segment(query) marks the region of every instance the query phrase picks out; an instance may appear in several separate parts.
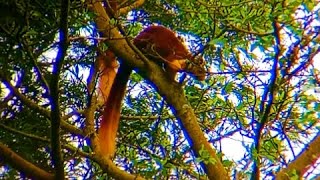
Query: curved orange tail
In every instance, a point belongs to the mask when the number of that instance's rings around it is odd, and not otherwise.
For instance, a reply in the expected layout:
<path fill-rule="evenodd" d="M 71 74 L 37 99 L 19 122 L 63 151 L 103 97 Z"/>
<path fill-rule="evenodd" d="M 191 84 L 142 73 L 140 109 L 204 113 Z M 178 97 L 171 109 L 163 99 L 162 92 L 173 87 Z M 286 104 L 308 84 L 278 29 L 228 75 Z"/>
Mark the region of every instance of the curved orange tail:
<path fill-rule="evenodd" d="M 149 26 L 141 32 L 139 34 L 134 40 L 133 44 L 140 50 L 150 59 L 165 65 L 165 69 L 169 77 L 174 80 L 175 76 L 178 71 L 186 71 L 196 74 L 199 80 L 203 80 L 205 76 L 204 64 L 200 61 L 194 61 L 194 59 L 189 51 L 179 38 L 177 38 L 174 32 L 162 26 Z M 118 128 L 121 108 L 121 104 L 125 94 L 127 81 L 133 69 L 124 63 L 121 64 L 114 80 L 115 71 L 114 70 L 116 66 L 112 65 L 117 62 L 115 59 L 109 60 L 116 57 L 114 55 L 111 51 L 105 53 L 109 61 L 101 61 L 99 68 L 104 70 L 100 79 L 100 90 L 104 97 L 105 108 L 103 114 L 101 123 L 98 134 L 100 142 L 100 150 L 103 155 L 111 158 L 115 154 L 116 140 L 116 136 Z M 191 65 L 194 65 L 195 69 L 187 65 L 187 59 L 192 61 Z M 112 87 L 110 85 L 113 80 Z"/>
<path fill-rule="evenodd" d="M 118 128 L 120 118 L 121 104 L 125 94 L 126 89 L 126 85 L 129 79 L 129 77 L 132 71 L 132 68 L 122 62 L 115 78 L 108 97 L 105 103 L 105 107 L 102 118 L 100 127 L 98 133 L 100 143 L 100 147 L 101 153 L 105 156 L 109 157 L 113 157 L 115 152 L 116 142 L 116 136 Z"/>

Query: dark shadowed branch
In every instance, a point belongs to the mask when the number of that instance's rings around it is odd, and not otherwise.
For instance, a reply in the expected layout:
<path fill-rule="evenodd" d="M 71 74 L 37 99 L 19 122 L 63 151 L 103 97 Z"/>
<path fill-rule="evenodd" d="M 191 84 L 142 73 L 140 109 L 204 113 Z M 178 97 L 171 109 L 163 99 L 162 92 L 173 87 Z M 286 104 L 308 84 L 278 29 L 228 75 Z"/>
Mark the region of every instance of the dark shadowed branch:
<path fill-rule="evenodd" d="M 49 179 L 54 179 L 54 175 L 47 172 L 36 166 L 23 158 L 17 154 L 5 145 L 0 142 L 0 159 L 27 175 L 29 177 L 35 178 L 38 179 L 46 179 L 51 180 Z"/>
<path fill-rule="evenodd" d="M 64 179 L 64 166 L 61 149 L 60 138 L 61 111 L 60 111 L 59 88 L 60 73 L 66 54 L 68 46 L 68 20 L 69 4 L 69 0 L 62 0 L 61 3 L 60 26 L 59 39 L 60 37 L 59 47 L 55 63 L 54 63 L 52 75 L 52 80 L 50 84 L 51 99 L 51 137 L 52 159 L 55 170 L 55 175 L 57 179 Z"/>

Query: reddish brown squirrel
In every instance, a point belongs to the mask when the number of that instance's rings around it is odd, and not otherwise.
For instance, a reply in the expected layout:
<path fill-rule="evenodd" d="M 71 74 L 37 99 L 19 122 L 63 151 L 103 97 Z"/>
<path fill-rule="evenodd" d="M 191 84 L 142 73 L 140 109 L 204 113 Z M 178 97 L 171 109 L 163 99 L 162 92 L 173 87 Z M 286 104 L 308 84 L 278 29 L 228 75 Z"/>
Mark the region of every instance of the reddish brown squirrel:
<path fill-rule="evenodd" d="M 205 80 L 205 73 L 204 62 L 201 57 L 195 58 L 190 52 L 179 38 L 170 30 L 162 26 L 150 26 L 145 29 L 134 39 L 133 44 L 149 59 L 161 64 L 164 64 L 166 73 L 170 79 L 174 80 L 177 72 L 182 71 L 188 72 L 194 74 L 198 80 Z M 116 136 L 119 124 L 121 107 L 121 104 L 124 97 L 128 80 L 132 70 L 126 63 L 122 62 L 114 80 L 110 92 L 101 93 L 107 96 L 103 113 L 100 127 L 98 131 L 101 152 L 104 156 L 113 157 L 116 145 Z M 105 91 L 102 89 L 109 89 L 104 86 L 104 80 L 108 80 L 108 69 L 107 68 L 100 78 L 100 90 Z M 100 62 L 100 67 L 110 67 L 110 62 L 116 62 L 116 59 L 109 61 L 108 65 L 103 64 L 104 60 Z M 114 54 L 109 52 L 105 54 L 114 59 Z M 114 71 L 114 65 L 109 70 Z M 113 80 L 113 77 L 109 78 Z"/>

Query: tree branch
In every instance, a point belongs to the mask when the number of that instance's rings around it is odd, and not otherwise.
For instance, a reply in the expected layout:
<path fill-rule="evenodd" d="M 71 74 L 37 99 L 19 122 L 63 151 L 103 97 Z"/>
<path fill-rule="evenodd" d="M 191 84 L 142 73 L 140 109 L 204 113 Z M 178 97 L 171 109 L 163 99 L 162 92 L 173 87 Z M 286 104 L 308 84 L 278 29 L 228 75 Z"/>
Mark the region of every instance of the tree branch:
<path fill-rule="evenodd" d="M 97 69 L 96 67 L 92 67 L 90 71 L 90 74 L 87 81 L 88 86 L 89 98 L 88 107 L 87 105 L 86 110 L 84 113 L 85 119 L 85 123 L 86 125 L 84 130 L 86 134 L 90 135 L 91 145 L 94 152 L 92 159 L 97 163 L 99 164 L 101 168 L 111 176 L 116 179 L 124 179 L 122 180 L 131 179 L 129 180 L 137 179 L 139 180 L 144 179 L 138 176 L 132 175 L 117 167 L 111 160 L 106 157 L 103 156 L 100 152 L 100 145 L 97 137 L 95 131 L 94 119 L 94 115 L 96 108 L 97 103 L 97 99 L 94 95 L 95 87 L 95 81 L 97 74 Z"/>
<path fill-rule="evenodd" d="M 125 40 L 120 40 L 121 36 L 117 29 L 110 27 L 110 19 L 106 13 L 100 2 L 93 1 L 92 7 L 92 11 L 95 12 L 97 16 L 95 20 L 99 30 L 107 37 L 119 39 L 118 41 L 108 41 L 107 43 L 113 52 L 127 63 L 139 69 L 139 73 L 150 80 L 155 84 L 155 87 L 161 95 L 165 97 L 166 101 L 173 106 L 173 111 L 176 113 L 177 117 L 181 119 L 184 127 L 187 131 L 191 138 L 192 142 L 191 146 L 195 151 L 198 157 L 200 156 L 200 151 L 207 152 L 211 156 L 211 161 L 205 164 L 207 174 L 210 179 L 227 179 L 229 178 L 225 168 L 223 166 L 215 151 L 208 142 L 201 130 L 194 112 L 186 98 L 183 90 L 180 85 L 167 79 L 167 77 L 159 66 L 152 62 L 148 62 L 148 66 L 145 66 L 142 60 L 138 59 L 135 52 L 131 48 Z M 107 173 L 111 173 L 107 168 Z M 105 157 L 103 163 L 106 160 Z"/>
<path fill-rule="evenodd" d="M 65 58 L 68 46 L 68 20 L 69 4 L 69 0 L 61 0 L 60 26 L 59 39 L 59 49 L 57 54 L 56 61 L 53 66 L 52 79 L 50 86 L 51 100 L 50 98 L 51 106 L 51 137 L 52 159 L 55 170 L 56 179 L 64 179 L 64 167 L 61 149 L 60 138 L 60 130 L 61 116 L 59 92 L 59 83 L 61 68 L 63 64 L 64 58 Z"/>
<path fill-rule="evenodd" d="M 35 102 L 31 100 L 27 97 L 21 93 L 19 91 L 13 84 L 11 84 L 10 80 L 8 80 L 0 71 L 0 78 L 5 85 L 10 91 L 11 92 L 22 101 L 22 103 L 35 111 L 40 113 L 42 115 L 47 118 L 50 118 L 50 111 L 42 107 Z M 72 113 L 62 117 L 61 123 L 61 127 L 67 131 L 75 135 L 85 137 L 86 135 L 82 130 L 72 125 L 65 121 L 64 120 L 70 117 L 76 113 Z M 77 113 L 82 113 L 81 111 Z"/>
<path fill-rule="evenodd" d="M 119 9 L 119 13 L 122 14 L 126 14 L 130 11 L 134 9 L 143 5 L 145 1 L 146 0 L 136 0 L 136 1 L 128 6 L 127 6 L 123 8 Z"/>
<path fill-rule="evenodd" d="M 7 163 L 11 166 L 20 171 L 26 174 L 28 177 L 38 179 L 54 179 L 54 175 L 47 172 L 36 166 L 30 162 L 26 160 L 17 154 L 9 148 L 2 143 L 0 141 L 0 159 Z"/>
<path fill-rule="evenodd" d="M 41 81 L 42 81 L 43 87 L 46 91 L 46 94 L 50 94 L 49 89 L 49 85 L 47 81 L 44 77 L 39 66 L 37 62 L 37 58 L 34 55 L 31 49 L 31 48 L 25 40 L 23 41 L 22 41 L 24 48 L 31 60 L 31 62 L 32 62 L 35 69 L 36 73 Z"/>
<path fill-rule="evenodd" d="M 257 127 L 255 130 L 255 138 L 254 147 L 258 155 L 255 160 L 253 164 L 253 172 L 252 179 L 256 179 L 256 180 L 260 179 L 260 166 L 261 160 L 259 156 L 260 153 L 262 137 L 263 131 L 267 122 L 268 122 L 272 106 L 273 106 L 276 89 L 276 81 L 279 77 L 278 76 L 278 66 L 280 55 L 280 34 L 281 26 L 275 19 L 273 23 L 275 40 L 276 45 L 274 49 L 275 53 L 275 55 L 272 67 L 271 72 L 270 82 L 267 87 L 265 87 L 260 112 L 262 116 L 259 122 L 257 122 Z"/>
<path fill-rule="evenodd" d="M 31 134 L 21 131 L 15 129 L 7 126 L 5 125 L 0 123 L 0 127 L 6 130 L 12 132 L 10 133 L 21 135 L 21 136 L 29 138 L 35 140 L 47 143 L 49 143 L 51 142 L 50 139 L 49 139 L 42 137 L 41 137 Z M 76 153 L 81 156 L 84 157 L 88 158 L 93 159 L 93 156 L 80 150 L 73 146 L 66 144 L 62 144 L 62 147 L 75 153 Z"/>
<path fill-rule="evenodd" d="M 16 96 L 27 106 L 31 109 L 35 110 L 35 111 L 40 113 L 42 115 L 46 117 L 50 117 L 50 112 L 44 108 L 38 105 L 38 104 L 31 100 L 27 97 L 21 93 L 19 91 L 10 81 L 7 77 L 0 72 L 0 78 L 7 88 Z"/>
<path fill-rule="evenodd" d="M 316 137 L 305 147 L 304 151 L 303 151 L 298 155 L 296 159 L 291 162 L 288 166 L 277 173 L 276 178 L 276 179 L 281 180 L 290 179 L 290 175 L 294 175 L 291 173 L 298 173 L 296 174 L 301 178 L 304 174 L 311 166 L 313 164 L 320 158 L 320 133 L 318 133 Z"/>

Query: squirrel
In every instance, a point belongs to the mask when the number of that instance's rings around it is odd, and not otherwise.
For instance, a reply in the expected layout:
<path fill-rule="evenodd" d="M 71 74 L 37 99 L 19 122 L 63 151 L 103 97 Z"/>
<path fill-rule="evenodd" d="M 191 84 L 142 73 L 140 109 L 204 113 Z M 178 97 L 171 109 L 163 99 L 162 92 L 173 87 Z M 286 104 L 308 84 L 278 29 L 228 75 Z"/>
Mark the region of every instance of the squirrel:
<path fill-rule="evenodd" d="M 166 73 L 171 80 L 174 80 L 177 72 L 182 71 L 192 73 L 199 80 L 205 80 L 205 63 L 202 57 L 194 57 L 186 47 L 180 38 L 172 31 L 162 26 L 148 26 L 134 38 L 133 43 L 147 58 L 156 62 L 159 64 L 163 64 Z M 102 91 L 103 95 L 108 95 L 105 100 L 104 109 L 100 126 L 98 133 L 101 154 L 110 158 L 113 157 L 116 149 L 116 136 L 119 124 L 122 99 L 124 99 L 127 84 L 130 75 L 132 71 L 132 67 L 123 62 L 122 62 L 116 74 L 111 88 L 105 90 L 111 92 L 103 92 L 105 88 L 104 81 L 108 80 L 108 76 L 114 76 L 114 73 L 103 72 L 100 78 L 99 87 Z M 107 64 L 103 63 L 107 61 L 100 61 L 100 67 L 105 67 L 110 66 L 110 62 L 117 64 L 113 53 L 109 51 L 105 55 L 112 60 Z M 111 70 L 114 70 L 114 66 L 111 65 Z M 110 77 L 111 81 L 114 77 Z M 112 81 L 108 82 L 112 84 Z"/>

